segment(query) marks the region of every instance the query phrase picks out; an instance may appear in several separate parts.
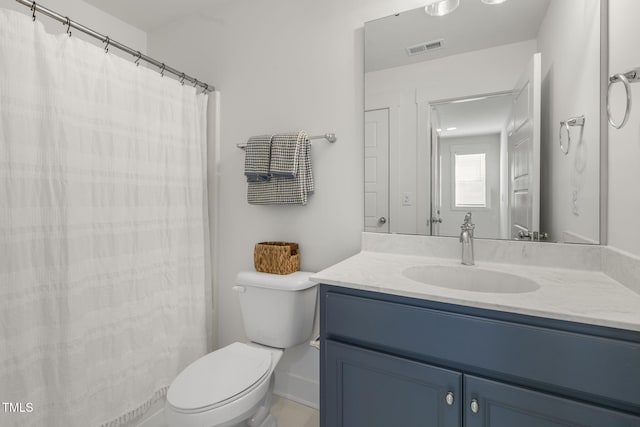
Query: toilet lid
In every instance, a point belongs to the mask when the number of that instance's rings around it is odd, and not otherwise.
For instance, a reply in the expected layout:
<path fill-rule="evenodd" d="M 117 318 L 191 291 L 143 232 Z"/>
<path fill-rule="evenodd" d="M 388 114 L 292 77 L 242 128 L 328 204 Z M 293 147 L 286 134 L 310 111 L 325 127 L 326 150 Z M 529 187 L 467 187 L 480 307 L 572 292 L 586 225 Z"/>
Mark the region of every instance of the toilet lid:
<path fill-rule="evenodd" d="M 271 366 L 271 354 L 270 350 L 253 347 L 240 343 L 235 343 L 208 354 L 195 361 L 179 374 L 171 385 L 167 393 L 167 400 L 173 407 L 188 411 L 207 408 L 241 393 L 249 388 L 265 376 Z"/>

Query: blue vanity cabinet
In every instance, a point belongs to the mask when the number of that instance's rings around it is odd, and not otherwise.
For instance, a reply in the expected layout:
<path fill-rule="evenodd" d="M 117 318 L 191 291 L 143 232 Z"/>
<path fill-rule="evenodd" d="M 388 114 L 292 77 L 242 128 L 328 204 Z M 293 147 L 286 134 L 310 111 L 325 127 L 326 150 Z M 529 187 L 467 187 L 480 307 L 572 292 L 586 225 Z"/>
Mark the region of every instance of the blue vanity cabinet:
<path fill-rule="evenodd" d="M 464 393 L 466 402 L 464 418 L 466 427 L 561 427 L 570 426 L 593 427 L 627 427 L 640 426 L 640 417 L 560 397 L 470 375 L 464 375 Z M 473 401 L 477 402 L 471 409 Z"/>
<path fill-rule="evenodd" d="M 326 285 L 321 285 L 320 300 L 321 361 L 320 410 L 322 427 L 398 426 L 523 427 L 580 426 L 587 427 L 640 427 L 640 333 L 449 304 Z"/>
<path fill-rule="evenodd" d="M 328 340 L 325 342 L 326 372 L 324 377 L 326 393 L 334 398 L 325 400 L 325 405 L 323 425 L 337 427 L 390 427 L 394 426 L 411 427 L 437 426 L 446 427 L 461 427 L 461 405 L 458 399 L 462 389 L 462 373 L 432 366 L 407 359 L 365 349 Z"/>

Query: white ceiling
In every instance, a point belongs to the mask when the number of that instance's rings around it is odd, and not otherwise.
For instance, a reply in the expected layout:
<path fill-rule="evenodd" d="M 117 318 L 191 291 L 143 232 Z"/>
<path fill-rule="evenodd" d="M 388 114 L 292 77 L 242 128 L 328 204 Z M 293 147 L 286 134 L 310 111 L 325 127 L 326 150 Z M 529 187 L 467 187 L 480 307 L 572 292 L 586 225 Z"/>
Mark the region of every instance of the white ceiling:
<path fill-rule="evenodd" d="M 213 5 L 228 0 L 84 0 L 88 3 L 99 9 L 116 17 L 144 31 L 149 31 L 166 24 L 186 16 L 196 13 Z"/>
<path fill-rule="evenodd" d="M 503 129 L 508 117 L 510 111 L 512 99 L 511 95 L 506 94 L 499 96 L 490 96 L 483 99 L 471 100 L 464 102 L 452 102 L 440 104 L 433 107 L 437 112 L 434 116 L 434 126 L 442 129 L 439 133 L 441 137 L 447 137 L 498 133 Z M 447 128 L 457 128 L 448 132 Z"/>
<path fill-rule="evenodd" d="M 459 8 L 444 17 L 433 17 L 426 14 L 423 7 L 376 20 L 367 22 L 365 26 L 365 71 L 368 72 L 435 59 L 451 55 L 512 43 L 536 39 L 541 22 L 545 15 L 550 0 L 511 0 L 498 5 L 487 5 L 478 0 L 461 0 Z M 444 38 L 443 48 L 412 56 L 408 56 L 406 48 L 418 44 L 432 41 Z"/>

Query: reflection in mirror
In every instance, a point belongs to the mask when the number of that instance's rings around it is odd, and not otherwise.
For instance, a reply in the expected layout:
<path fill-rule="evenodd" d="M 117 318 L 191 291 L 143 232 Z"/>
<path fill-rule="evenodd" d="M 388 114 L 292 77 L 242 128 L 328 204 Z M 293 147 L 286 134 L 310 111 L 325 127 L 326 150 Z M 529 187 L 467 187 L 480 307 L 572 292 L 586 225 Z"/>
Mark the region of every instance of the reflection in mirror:
<path fill-rule="evenodd" d="M 506 159 L 508 126 L 512 103 L 511 93 L 469 98 L 464 98 L 445 102 L 431 103 L 431 123 L 433 147 L 433 173 L 432 228 L 434 235 L 454 235 L 459 232 L 459 218 L 471 211 L 476 228 L 475 237 L 496 238 L 509 238 L 509 215 L 507 191 L 508 167 Z"/>
<path fill-rule="evenodd" d="M 476 237 L 539 240 L 587 243 L 599 243 L 600 229 L 600 64 L 601 0 L 511 0 L 498 5 L 488 5 L 478 0 L 467 0 L 447 16 L 432 17 L 421 8 L 365 23 L 365 231 L 458 236 L 465 212 L 473 212 Z M 584 126 L 563 129 L 571 134 L 571 146 L 567 155 L 560 148 L 560 121 L 584 115 Z"/>

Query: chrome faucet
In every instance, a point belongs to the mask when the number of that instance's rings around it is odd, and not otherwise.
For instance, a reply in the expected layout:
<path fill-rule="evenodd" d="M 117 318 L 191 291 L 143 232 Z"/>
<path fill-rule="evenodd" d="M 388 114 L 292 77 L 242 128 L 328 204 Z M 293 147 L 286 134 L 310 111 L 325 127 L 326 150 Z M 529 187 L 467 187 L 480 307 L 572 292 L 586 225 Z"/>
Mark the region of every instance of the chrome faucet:
<path fill-rule="evenodd" d="M 467 212 L 464 218 L 464 222 L 461 226 L 460 242 L 462 243 L 462 254 L 461 263 L 464 265 L 474 265 L 474 259 L 473 236 L 475 225 L 471 221 L 471 212 Z"/>

